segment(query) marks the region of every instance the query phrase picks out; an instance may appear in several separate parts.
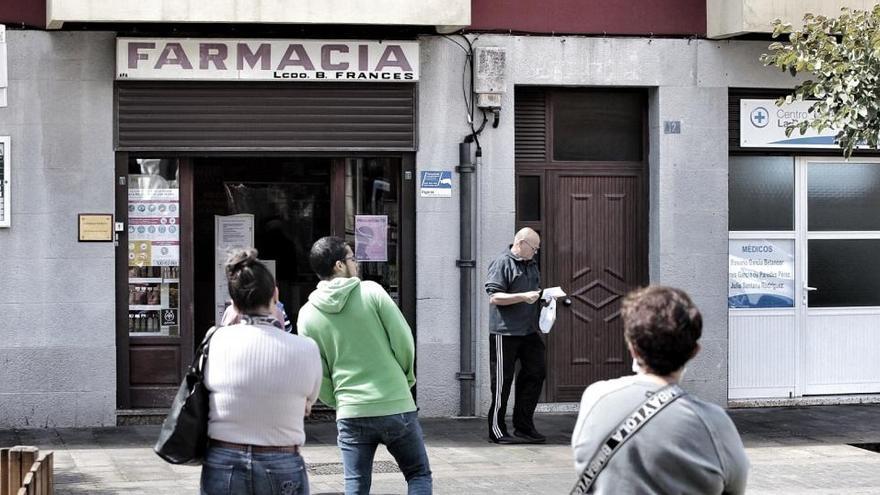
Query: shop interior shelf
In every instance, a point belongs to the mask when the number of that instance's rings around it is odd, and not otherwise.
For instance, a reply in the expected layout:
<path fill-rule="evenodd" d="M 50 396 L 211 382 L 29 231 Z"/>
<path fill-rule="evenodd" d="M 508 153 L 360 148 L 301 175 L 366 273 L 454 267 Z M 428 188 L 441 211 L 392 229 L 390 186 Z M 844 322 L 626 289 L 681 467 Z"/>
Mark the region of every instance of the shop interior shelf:
<path fill-rule="evenodd" d="M 162 309 L 162 306 L 158 304 L 154 305 L 128 305 L 129 311 L 153 311 Z"/>
<path fill-rule="evenodd" d="M 130 284 L 137 284 L 158 283 L 162 283 L 163 281 L 162 277 L 152 278 L 142 278 L 132 277 L 128 279 Z"/>

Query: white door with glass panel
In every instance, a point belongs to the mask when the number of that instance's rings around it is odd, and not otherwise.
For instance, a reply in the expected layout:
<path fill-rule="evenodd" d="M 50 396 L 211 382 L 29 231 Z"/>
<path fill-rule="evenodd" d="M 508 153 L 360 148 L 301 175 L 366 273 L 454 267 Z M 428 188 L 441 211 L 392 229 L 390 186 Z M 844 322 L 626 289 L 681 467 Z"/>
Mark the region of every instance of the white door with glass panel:
<path fill-rule="evenodd" d="M 798 220 L 799 252 L 805 253 L 800 263 L 805 279 L 806 304 L 803 310 L 803 394 L 843 394 L 880 392 L 880 360 L 876 357 L 880 346 L 880 227 L 880 161 L 863 159 L 839 160 L 800 158 L 798 165 L 799 179 L 807 185 L 801 189 L 798 199 L 802 206 Z"/>
<path fill-rule="evenodd" d="M 848 161 L 832 158 L 756 157 L 730 157 L 730 190 L 729 295 L 730 335 L 729 398 L 734 399 L 839 394 L 880 393 L 880 360 L 875 358 L 880 345 L 880 233 L 880 159 L 855 158 Z"/>

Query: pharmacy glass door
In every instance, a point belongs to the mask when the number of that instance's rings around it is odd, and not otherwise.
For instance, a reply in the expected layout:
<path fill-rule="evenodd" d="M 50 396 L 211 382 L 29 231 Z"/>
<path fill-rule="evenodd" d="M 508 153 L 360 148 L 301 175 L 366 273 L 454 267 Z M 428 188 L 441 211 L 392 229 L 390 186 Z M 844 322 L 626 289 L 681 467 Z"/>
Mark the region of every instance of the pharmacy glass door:
<path fill-rule="evenodd" d="M 117 271 L 118 294 L 117 329 L 117 347 L 118 381 L 117 401 L 119 409 L 167 408 L 182 378 L 182 369 L 189 362 L 192 351 L 191 327 L 185 294 L 189 293 L 187 275 L 180 267 L 189 265 L 180 257 L 186 253 L 184 236 L 189 222 L 186 209 L 186 198 L 182 198 L 189 175 L 188 161 L 174 158 L 137 158 L 121 153 L 117 161 L 117 247 L 120 251 L 116 261 L 121 265 Z"/>

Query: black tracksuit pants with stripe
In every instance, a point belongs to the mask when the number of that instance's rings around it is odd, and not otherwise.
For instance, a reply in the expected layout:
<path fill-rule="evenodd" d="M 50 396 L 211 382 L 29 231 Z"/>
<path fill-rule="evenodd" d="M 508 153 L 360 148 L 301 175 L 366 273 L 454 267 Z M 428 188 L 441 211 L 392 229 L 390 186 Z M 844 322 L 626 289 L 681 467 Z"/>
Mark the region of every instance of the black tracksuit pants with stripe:
<path fill-rule="evenodd" d="M 520 370 L 516 377 L 516 387 L 514 400 L 513 425 L 515 430 L 529 432 L 534 430 L 533 416 L 540 396 L 545 376 L 545 346 L 539 334 L 533 333 L 526 336 L 505 336 L 497 334 L 490 334 L 490 368 L 492 401 L 488 416 L 489 436 L 496 439 L 509 434 L 504 421 L 511 387 L 514 381 L 516 361 L 520 362 Z"/>

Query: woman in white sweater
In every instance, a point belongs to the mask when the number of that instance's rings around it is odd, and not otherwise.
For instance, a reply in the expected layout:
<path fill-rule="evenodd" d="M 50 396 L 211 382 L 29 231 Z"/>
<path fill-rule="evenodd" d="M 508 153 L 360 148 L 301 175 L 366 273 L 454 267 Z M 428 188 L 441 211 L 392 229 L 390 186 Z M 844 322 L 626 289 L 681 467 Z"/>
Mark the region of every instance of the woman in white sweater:
<path fill-rule="evenodd" d="M 318 348 L 312 340 L 283 332 L 283 324 L 271 315 L 276 288 L 274 278 L 266 267 L 258 261 L 256 250 L 249 249 L 232 253 L 226 265 L 229 292 L 235 306 L 242 314 L 241 323 L 218 329 L 211 340 L 205 374 L 205 384 L 210 392 L 209 445 L 201 476 L 201 494 L 206 495 L 235 494 L 269 494 L 290 495 L 309 494 L 309 488 L 305 465 L 299 451 L 305 440 L 303 423 L 318 395 L 322 377 L 322 367 Z"/>

